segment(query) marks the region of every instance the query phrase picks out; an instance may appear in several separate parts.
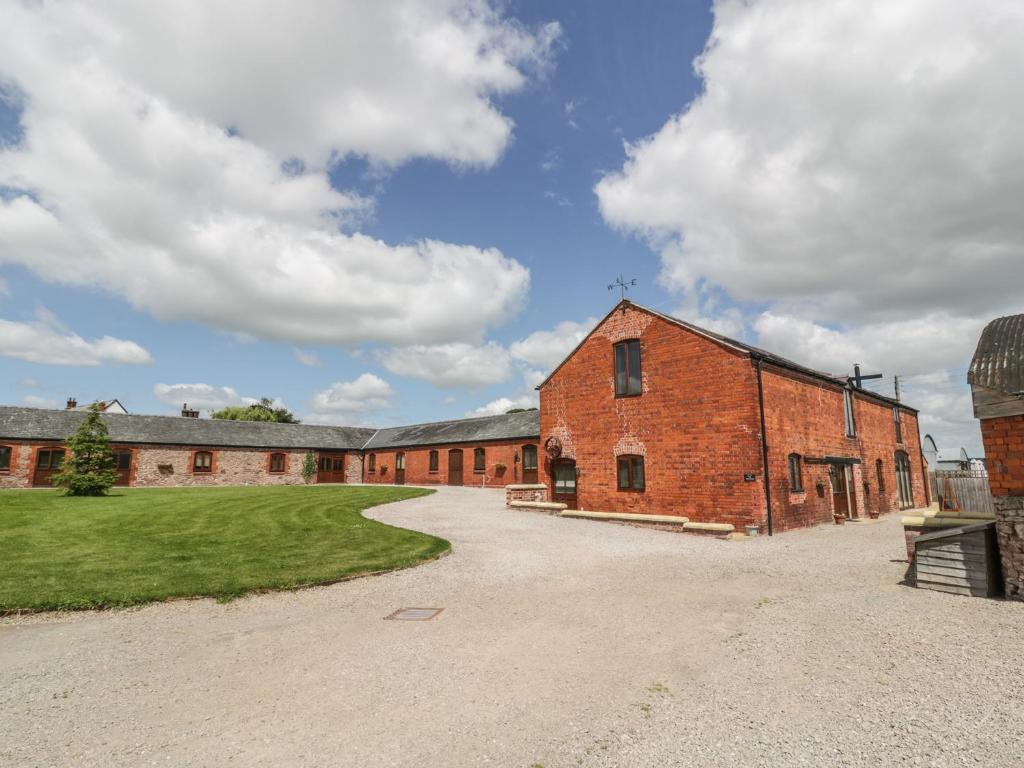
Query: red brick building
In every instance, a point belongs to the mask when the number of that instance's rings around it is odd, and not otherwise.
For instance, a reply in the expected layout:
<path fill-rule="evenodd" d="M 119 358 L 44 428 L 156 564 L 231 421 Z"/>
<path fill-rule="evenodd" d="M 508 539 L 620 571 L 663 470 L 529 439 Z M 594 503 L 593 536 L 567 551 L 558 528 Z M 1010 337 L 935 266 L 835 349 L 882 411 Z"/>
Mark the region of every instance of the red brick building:
<path fill-rule="evenodd" d="M 170 486 L 303 484 L 302 469 L 306 454 L 313 452 L 317 461 L 316 483 L 460 484 L 498 487 L 536 477 L 539 422 L 537 411 L 379 430 L 359 428 L 203 419 L 185 406 L 182 417 L 101 413 L 109 432 L 118 468 L 118 485 L 145 487 Z M 86 416 L 82 411 L 0 407 L 0 488 L 51 487 L 50 479 L 66 456 L 65 442 Z M 455 471 L 461 459 L 461 472 Z"/>
<path fill-rule="evenodd" d="M 852 386 L 846 381 L 623 300 L 540 386 L 540 438 L 544 452 L 544 475 L 553 499 L 586 510 L 684 516 L 695 522 L 730 523 L 738 529 L 750 523 L 770 532 L 829 522 L 835 513 L 854 518 L 928 503 L 916 410 L 888 398 Z"/>
<path fill-rule="evenodd" d="M 968 381 L 971 386 L 974 414 L 980 421 L 990 486 L 993 495 L 997 521 L 996 525 L 1007 597 L 1024 600 L 1024 470 L 1024 314 L 995 319 L 987 325 L 982 334 L 968 373 Z"/>

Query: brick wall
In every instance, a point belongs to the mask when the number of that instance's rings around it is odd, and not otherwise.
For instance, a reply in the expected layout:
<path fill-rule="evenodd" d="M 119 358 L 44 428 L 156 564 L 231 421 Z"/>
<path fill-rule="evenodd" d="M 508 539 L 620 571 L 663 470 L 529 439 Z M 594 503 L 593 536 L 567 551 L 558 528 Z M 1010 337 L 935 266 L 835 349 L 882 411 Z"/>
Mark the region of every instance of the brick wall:
<path fill-rule="evenodd" d="M 522 483 L 522 449 L 524 445 L 537 445 L 535 440 L 525 439 L 514 441 L 501 441 L 392 449 L 366 452 L 363 462 L 363 482 L 379 484 L 394 484 L 397 453 L 401 450 L 405 455 L 405 483 L 415 485 L 443 485 L 449 482 L 449 450 L 462 450 L 462 484 L 466 486 L 503 487 L 509 484 Z M 485 452 L 485 472 L 474 471 L 474 450 L 482 447 Z M 429 457 L 432 450 L 438 451 L 438 470 L 432 473 L 429 468 Z M 376 472 L 369 472 L 369 454 L 375 455 Z M 498 464 L 504 464 L 504 470 L 498 468 Z M 514 459 L 518 451 L 519 463 Z"/>
<path fill-rule="evenodd" d="M 1024 496 L 1024 414 L 1003 417 L 982 419 L 980 423 L 989 476 L 990 487 L 994 496 Z"/>
<path fill-rule="evenodd" d="M 736 526 L 763 522 L 764 508 L 759 435 L 760 427 L 755 375 L 749 360 L 701 336 L 629 305 L 611 314 L 542 388 L 540 401 L 541 442 L 554 435 L 562 440 L 563 457 L 575 459 L 579 471 L 577 504 L 581 509 L 688 516 L 693 521 L 731 523 Z M 615 398 L 613 343 L 629 339 L 640 339 L 642 356 L 642 396 Z M 645 492 L 617 490 L 617 455 L 634 454 L 645 456 Z M 550 462 L 545 462 L 543 476 L 550 485 Z M 751 482 L 744 479 L 745 473 L 753 474 Z"/>
<path fill-rule="evenodd" d="M 925 487 L 916 416 L 912 410 L 900 409 L 902 442 L 897 442 L 892 406 L 859 393 L 854 393 L 855 438 L 846 437 L 843 389 L 815 379 L 765 365 L 763 376 L 766 427 L 768 438 L 774 529 L 779 531 L 832 521 L 833 507 L 828 465 L 802 462 L 803 492 L 791 488 L 788 462 L 790 454 L 796 453 L 804 459 L 830 456 L 859 458 L 862 462 L 853 466 L 853 494 L 858 516 L 864 517 L 869 512 L 885 513 L 899 509 L 894 455 L 899 449 L 907 454 L 911 468 L 911 484 L 915 507 L 926 505 Z"/>

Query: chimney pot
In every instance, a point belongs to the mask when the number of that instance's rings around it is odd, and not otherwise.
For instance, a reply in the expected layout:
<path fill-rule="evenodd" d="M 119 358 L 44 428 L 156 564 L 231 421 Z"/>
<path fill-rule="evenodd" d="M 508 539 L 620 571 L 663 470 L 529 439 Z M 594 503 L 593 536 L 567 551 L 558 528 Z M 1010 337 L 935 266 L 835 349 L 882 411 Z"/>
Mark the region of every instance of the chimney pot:
<path fill-rule="evenodd" d="M 187 403 L 184 403 L 181 412 L 181 416 L 187 418 L 199 418 L 199 411 L 194 409 L 189 409 Z"/>
<path fill-rule="evenodd" d="M 67 398 L 66 409 L 71 410 L 77 408 L 77 399 L 73 398 Z"/>

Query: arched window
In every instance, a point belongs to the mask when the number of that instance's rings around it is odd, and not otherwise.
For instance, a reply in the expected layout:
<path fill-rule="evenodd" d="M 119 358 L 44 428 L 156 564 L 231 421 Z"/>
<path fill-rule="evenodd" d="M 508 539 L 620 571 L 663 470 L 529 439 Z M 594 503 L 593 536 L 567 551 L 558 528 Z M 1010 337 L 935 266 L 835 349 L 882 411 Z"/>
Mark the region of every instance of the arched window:
<path fill-rule="evenodd" d="M 474 472 L 484 472 L 486 469 L 486 456 L 484 448 L 476 448 L 474 451 Z"/>
<path fill-rule="evenodd" d="M 436 450 L 431 450 L 429 453 L 429 473 L 439 473 L 439 452 Z"/>
<path fill-rule="evenodd" d="M 644 457 L 637 455 L 624 455 L 618 457 L 617 462 L 618 490 L 643 491 L 645 487 Z"/>
<path fill-rule="evenodd" d="M 788 460 L 790 487 L 790 492 L 803 492 L 802 475 L 802 460 L 799 454 L 793 453 L 789 455 Z"/>
<path fill-rule="evenodd" d="M 198 451 L 194 453 L 193 466 L 193 472 L 199 474 L 212 473 L 212 460 L 213 456 L 212 452 L 206 451 Z"/>
<path fill-rule="evenodd" d="M 368 473 L 376 473 L 376 454 L 370 453 L 368 459 Z"/>
<path fill-rule="evenodd" d="M 284 473 L 286 470 L 286 453 L 276 452 L 269 455 L 269 473 Z"/>
<path fill-rule="evenodd" d="M 886 486 L 884 472 L 884 465 L 882 459 L 877 459 L 875 464 L 876 474 L 876 479 L 880 494 L 884 491 Z"/>
<path fill-rule="evenodd" d="M 6 472 L 10 471 L 12 458 L 12 449 L 10 446 L 0 445 L 0 472 Z"/>

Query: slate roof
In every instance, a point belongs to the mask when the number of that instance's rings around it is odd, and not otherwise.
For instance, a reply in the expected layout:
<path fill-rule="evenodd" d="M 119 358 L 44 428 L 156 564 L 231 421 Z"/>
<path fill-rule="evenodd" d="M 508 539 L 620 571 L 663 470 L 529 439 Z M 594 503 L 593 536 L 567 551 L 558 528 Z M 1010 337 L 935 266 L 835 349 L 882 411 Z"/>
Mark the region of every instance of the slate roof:
<path fill-rule="evenodd" d="M 120 443 L 153 443 L 158 444 L 261 448 L 357 450 L 375 433 L 375 429 L 189 418 L 171 416 L 129 415 L 102 413 L 101 417 L 107 425 L 112 441 Z M 88 414 L 80 411 L 55 410 L 0 406 L 0 439 L 66 440 Z"/>
<path fill-rule="evenodd" d="M 968 372 L 968 384 L 1002 391 L 1013 396 L 1024 391 L 1024 314 L 998 318 L 990 322 L 983 331 Z"/>
<path fill-rule="evenodd" d="M 397 427 L 378 430 L 363 448 L 370 450 L 407 446 L 430 445 L 528 438 L 538 439 L 540 434 L 539 410 L 518 413 Z"/>
<path fill-rule="evenodd" d="M 811 368 L 771 352 L 709 330 L 680 319 L 634 303 L 626 299 L 621 302 L 603 319 L 596 325 L 594 330 L 624 305 L 631 306 L 639 310 L 658 317 L 669 323 L 688 330 L 694 333 L 746 354 L 755 359 L 761 359 L 772 365 L 793 371 L 834 384 L 845 386 L 847 382 L 847 376 L 838 376 Z M 901 402 L 873 391 L 861 388 L 856 390 L 857 393 L 916 413 L 917 409 L 912 408 Z M 543 387 L 565 363 L 586 341 L 590 334 L 587 335 L 536 389 Z"/>

